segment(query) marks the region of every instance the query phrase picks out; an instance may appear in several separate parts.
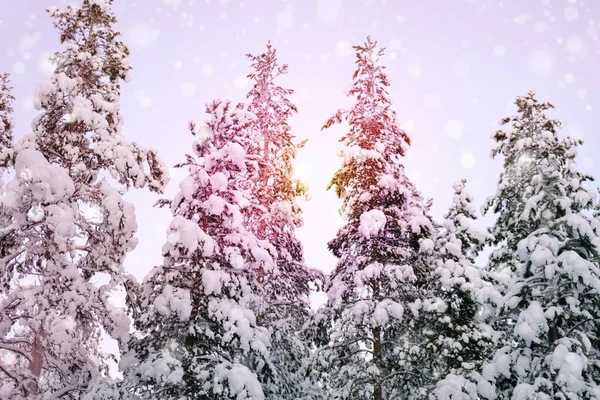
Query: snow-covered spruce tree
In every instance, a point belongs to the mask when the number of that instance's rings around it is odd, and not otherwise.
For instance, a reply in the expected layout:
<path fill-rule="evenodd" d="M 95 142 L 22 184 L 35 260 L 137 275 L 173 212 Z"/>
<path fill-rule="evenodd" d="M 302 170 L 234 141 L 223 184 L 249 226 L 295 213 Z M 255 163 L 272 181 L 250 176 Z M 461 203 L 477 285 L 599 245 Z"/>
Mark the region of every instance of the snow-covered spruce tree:
<path fill-rule="evenodd" d="M 330 391 L 329 397 L 335 399 L 365 399 L 410 398 L 423 382 L 424 372 L 415 364 L 421 356 L 420 344 L 422 340 L 421 327 L 414 323 L 422 307 L 421 292 L 432 272 L 419 253 L 420 241 L 430 235 L 435 228 L 428 214 L 428 206 L 405 174 L 401 160 L 410 142 L 408 135 L 398 127 L 386 89 L 390 82 L 378 60 L 384 52 L 368 37 L 364 46 L 355 46 L 357 67 L 348 95 L 356 97 L 357 101 L 349 111 L 340 110 L 324 124 L 323 130 L 336 123 L 348 121 L 349 131 L 341 140 L 345 145 L 342 167 L 336 172 L 330 184 L 343 200 L 342 210 L 347 222 L 328 246 L 339 260 L 326 285 L 329 300 L 320 314 L 332 316 L 332 325 L 329 331 L 329 343 L 318 350 L 315 364 L 324 369 L 324 383 Z"/>
<path fill-rule="evenodd" d="M 3 176 L 7 168 L 12 165 L 13 159 L 13 125 L 12 118 L 14 97 L 12 91 L 8 74 L 1 74 L 0 77 L 0 197 L 4 191 L 4 187 Z M 9 247 L 14 246 L 14 243 L 3 230 L 11 224 L 9 215 L 4 207 L 0 204 L 0 237 L 3 239 L 0 242 L 0 259 L 9 254 Z M 0 276 L 0 286 L 7 290 L 5 286 L 4 276 Z"/>
<path fill-rule="evenodd" d="M 509 125 L 509 129 L 498 131 L 493 137 L 498 144 L 493 153 L 503 155 L 505 168 L 501 175 L 497 194 L 487 203 L 500 215 L 492 232 L 505 248 L 492 259 L 492 267 L 512 270 L 504 299 L 498 311 L 508 338 L 505 345 L 497 351 L 492 361 L 484 367 L 482 376 L 492 385 L 492 390 L 480 391 L 481 396 L 490 399 L 584 399 L 600 398 L 599 380 L 598 325 L 600 318 L 600 272 L 598 254 L 600 250 L 600 221 L 592 216 L 596 201 L 596 195 L 582 185 L 592 178 L 578 172 L 575 157 L 582 140 L 570 138 L 559 139 L 557 132 L 561 122 L 549 118 L 548 112 L 554 105 L 537 101 L 533 92 L 515 99 L 519 114 L 502 120 L 502 125 Z"/>
<path fill-rule="evenodd" d="M 11 165 L 13 153 L 13 126 L 12 118 L 14 98 L 10 84 L 9 74 L 0 74 L 0 187 L 2 187 L 2 176 L 6 168 Z"/>
<path fill-rule="evenodd" d="M 226 101 L 215 101 L 207 106 L 208 120 L 206 126 L 198 127 L 192 123 L 191 130 L 196 139 L 194 146 L 195 157 L 188 155 L 186 162 L 180 165 L 189 169 L 189 176 L 180 183 L 180 191 L 172 201 L 161 201 L 165 205 L 169 205 L 174 215 L 163 250 L 164 264 L 154 269 L 144 282 L 141 297 L 142 313 L 136 323 L 139 333 L 131 343 L 131 356 L 124 357 L 122 366 L 125 370 L 125 385 L 142 399 L 256 399 L 277 398 L 279 378 L 269 360 L 270 335 L 268 329 L 257 324 L 257 311 L 264 310 L 267 299 L 260 277 L 276 268 L 276 249 L 268 241 L 258 239 L 248 227 L 248 217 L 259 204 L 254 187 L 259 180 L 260 146 L 254 124 L 255 116 L 247 110 L 247 106 Z"/>
<path fill-rule="evenodd" d="M 430 260 L 435 267 L 435 277 L 431 283 L 429 295 L 439 297 L 447 304 L 444 313 L 430 315 L 427 349 L 430 354 L 427 361 L 432 363 L 431 368 L 439 380 L 432 385 L 430 399 L 478 399 L 476 383 L 480 378 L 479 372 L 484 362 L 488 360 L 495 349 L 496 335 L 489 325 L 478 316 L 488 299 L 498 297 L 494 288 L 483 279 L 484 271 L 475 264 L 475 259 L 491 235 L 484 231 L 476 228 L 471 224 L 476 218 L 476 210 L 472 198 L 466 189 L 466 179 L 453 184 L 454 193 L 452 205 L 444 218 L 443 226 L 433 238 L 422 241 L 422 249 L 429 254 Z"/>
<path fill-rule="evenodd" d="M 5 170 L 12 163 L 13 147 L 12 116 L 13 109 L 12 105 L 14 100 L 8 74 L 0 74 L 0 198 L 4 191 L 4 186 L 3 177 Z M 11 219 L 7 209 L 0 203 L 0 260 L 14 251 L 15 245 L 14 241 L 7 235 L 5 230 L 11 225 Z M 12 388 L 13 382 L 6 372 L 0 369 L 0 396 L 3 398 L 7 396 Z M 7 274 L 3 274 L 0 269 L 0 282 L 1 294 L 10 289 L 9 283 L 11 277 Z M 0 349 L 0 366 L 6 362 L 7 351 Z M 0 293 L 0 300 L 3 298 Z"/>
<path fill-rule="evenodd" d="M 248 226 L 258 238 L 269 241 L 276 249 L 278 256 L 275 268 L 258 277 L 267 295 L 266 309 L 257 316 L 259 325 L 267 327 L 271 334 L 271 347 L 272 361 L 283 379 L 278 397 L 291 399 L 306 398 L 317 388 L 313 385 L 303 383 L 302 364 L 309 354 L 309 348 L 300 333 L 310 311 L 309 299 L 310 285 L 320 275 L 305 266 L 302 246 L 295 234 L 296 228 L 302 226 L 303 220 L 296 198 L 306 194 L 305 185 L 292 177 L 294 161 L 299 145 L 293 143 L 294 138 L 287 120 L 298 110 L 288 97 L 294 92 L 277 85 L 275 80 L 288 72 L 288 65 L 279 65 L 275 48 L 268 42 L 266 52 L 256 55 L 247 54 L 254 72 L 247 76 L 254 84 L 247 96 L 249 103 L 249 110 L 257 116 L 252 125 L 262 135 L 259 164 L 260 179 L 254 188 L 261 207 L 254 209 L 248 221 Z"/>
<path fill-rule="evenodd" d="M 57 67 L 54 74 L 37 86 L 34 96 L 34 106 L 42 112 L 33 120 L 31 132 L 14 145 L 14 178 L 7 183 L 5 194 L 0 201 L 11 217 L 11 224 L 2 230 L 1 242 L 7 235 L 18 245 L 0 259 L 0 273 L 7 289 L 0 301 L 0 348 L 11 356 L 3 358 L 0 372 L 11 381 L 11 399 L 32 399 L 45 398 L 82 399 L 92 398 L 102 387 L 109 357 L 98 348 L 102 329 L 115 339 L 126 340 L 129 333 L 129 319 L 125 312 L 112 306 L 110 296 L 126 279 L 123 268 L 124 256 L 137 244 L 134 207 L 123 199 L 121 192 L 108 184 L 110 176 L 123 187 L 148 187 L 151 191 L 160 192 L 165 184 L 167 176 L 155 154 L 125 140 L 121 133 L 123 118 L 119 110 L 120 82 L 128 78 L 127 49 L 113 29 L 115 19 L 110 10 L 111 0 L 84 0 L 79 9 L 48 10 L 66 48 L 55 55 Z"/>

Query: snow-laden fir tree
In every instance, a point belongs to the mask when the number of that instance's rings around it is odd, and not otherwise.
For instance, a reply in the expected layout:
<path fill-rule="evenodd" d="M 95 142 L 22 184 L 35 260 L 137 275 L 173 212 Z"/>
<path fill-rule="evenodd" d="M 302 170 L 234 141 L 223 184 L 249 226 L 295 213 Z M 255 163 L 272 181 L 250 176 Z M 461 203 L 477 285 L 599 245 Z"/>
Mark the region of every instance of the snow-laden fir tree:
<path fill-rule="evenodd" d="M 435 267 L 435 274 L 429 289 L 429 295 L 439 297 L 447 304 L 444 313 L 430 315 L 427 349 L 430 354 L 427 360 L 438 379 L 437 383 L 431 390 L 430 398 L 442 400 L 459 399 L 477 399 L 477 383 L 481 366 L 488 358 L 495 348 L 494 344 L 497 336 L 488 324 L 481 317 L 484 306 L 490 298 L 497 299 L 498 295 L 493 287 L 485 281 L 485 273 L 474 261 L 491 235 L 471 225 L 477 217 L 473 200 L 466 188 L 466 179 L 453 184 L 454 193 L 451 207 L 444 217 L 443 225 L 431 240 L 427 239 L 421 242 L 423 250 L 429 254 L 430 261 Z"/>
<path fill-rule="evenodd" d="M 421 356 L 422 328 L 415 324 L 423 307 L 427 309 L 435 308 L 436 304 L 423 304 L 421 292 L 433 270 L 425 264 L 419 252 L 420 241 L 432 233 L 434 226 L 428 214 L 428 207 L 417 190 L 406 176 L 401 161 L 410 142 L 408 135 L 398 127 L 386 89 L 390 85 L 387 76 L 379 61 L 384 51 L 368 38 L 364 46 L 356 46 L 356 69 L 348 95 L 356 98 L 356 102 L 348 111 L 340 110 L 325 123 L 324 129 L 346 120 L 350 128 L 341 140 L 344 145 L 342 166 L 335 174 L 330 185 L 343 200 L 342 212 L 347 222 L 329 244 L 329 248 L 339 260 L 326 285 L 329 300 L 320 314 L 332 318 L 327 345 L 320 348 L 316 356 L 316 364 L 323 369 L 324 384 L 330 389 L 329 397 L 335 399 L 370 399 L 409 398 L 421 384 L 424 374 L 416 363 Z"/>
<path fill-rule="evenodd" d="M 102 330 L 116 340 L 126 340 L 129 333 L 129 319 L 125 311 L 117 308 L 111 302 L 111 294 L 127 280 L 123 267 L 124 256 L 137 245 L 134 206 L 124 200 L 119 188 L 135 187 L 160 192 L 168 179 L 155 153 L 125 140 L 121 133 L 123 118 L 119 110 L 120 82 L 128 80 L 127 48 L 118 38 L 110 0 L 84 0 L 79 8 L 49 9 L 65 49 L 54 54 L 57 67 L 52 75 L 37 86 L 34 96 L 34 107 L 42 112 L 32 121 L 32 131 L 14 145 L 14 173 L 0 202 L 10 217 L 10 225 L 2 229 L 0 241 L 10 240 L 18 245 L 0 259 L 0 273 L 6 289 L 0 301 L 0 348 L 9 354 L 2 358 L 0 374 L 10 381 L 10 399 L 88 399 L 102 388 L 110 357 L 98 348 Z M 115 180 L 120 185 L 109 185 Z"/>
<path fill-rule="evenodd" d="M 295 234 L 296 228 L 302 226 L 302 216 L 296 198 L 306 194 L 304 185 L 293 177 L 293 163 L 298 149 L 302 144 L 296 145 L 288 120 L 298 110 L 289 98 L 294 91 L 277 85 L 276 79 L 288 71 L 287 64 L 279 65 L 275 48 L 268 42 L 266 52 L 256 55 L 247 54 L 254 72 L 247 76 L 254 84 L 247 96 L 249 103 L 249 110 L 257 116 L 253 123 L 260 136 L 259 180 L 255 188 L 261 208 L 253 209 L 247 224 L 259 239 L 268 240 L 276 249 L 278 255 L 275 268 L 259 277 L 267 296 L 267 308 L 257 316 L 260 324 L 268 328 L 271 334 L 272 360 L 283 378 L 279 395 L 289 399 L 306 398 L 311 395 L 307 391 L 318 389 L 313 385 L 303 383 L 302 362 L 307 359 L 309 352 L 305 339 L 299 334 L 310 312 L 309 297 L 310 285 L 319 275 L 305 266 L 302 246 Z"/>
<path fill-rule="evenodd" d="M 483 371 L 483 378 L 493 386 L 483 391 L 479 394 L 488 399 L 600 399 L 599 379 L 598 326 L 600 319 L 600 271 L 598 255 L 600 251 L 600 222 L 593 214 L 597 196 L 583 185 L 592 178 L 579 172 L 575 159 L 581 139 L 557 137 L 560 122 L 549 117 L 551 103 L 539 102 L 531 92 L 516 99 L 519 114 L 501 120 L 508 128 L 494 133 L 497 145 L 492 154 L 504 156 L 504 169 L 500 177 L 497 194 L 487 203 L 499 216 L 492 232 L 503 249 L 494 253 L 491 266 L 511 271 L 506 285 L 500 287 L 506 292 L 498 311 L 508 338 Z"/>
<path fill-rule="evenodd" d="M 13 152 L 13 125 L 12 118 L 14 98 L 10 84 L 9 74 L 0 74 L 0 188 L 3 186 L 2 181 L 2 176 L 5 169 L 11 164 Z"/>
<path fill-rule="evenodd" d="M 12 118 L 14 98 L 8 74 L 1 74 L 0 77 L 0 197 L 4 190 L 4 185 L 3 176 L 7 167 L 12 166 L 13 156 L 13 125 Z M 8 227 L 11 223 L 8 213 L 2 207 L 0 202 L 0 235 L 3 235 L 3 229 Z M 4 239 L 0 243 L 0 259 L 8 255 L 9 250 L 14 244 L 8 237 L 0 236 Z M 0 285 L 4 286 L 5 282 L 0 275 Z M 8 290 L 8 287 L 3 288 Z"/>
<path fill-rule="evenodd" d="M 189 125 L 194 138 L 194 157 L 188 154 L 186 162 L 179 166 L 188 167 L 189 175 L 180 183 L 180 191 L 172 201 L 161 201 L 162 205 L 169 205 L 174 215 L 163 250 L 164 264 L 153 269 L 144 282 L 140 299 L 142 313 L 135 323 L 139 331 L 131 344 L 131 353 L 123 358 L 122 366 L 125 370 L 125 387 L 143 399 L 277 399 L 279 377 L 269 360 L 270 332 L 256 321 L 258 312 L 265 309 L 268 298 L 260 278 L 276 268 L 276 249 L 269 241 L 258 239 L 247 224 L 256 207 L 261 207 L 255 188 L 259 181 L 260 143 L 254 126 L 255 116 L 247 110 L 247 106 L 226 101 L 215 101 L 207 105 L 208 120 L 206 126 Z"/>

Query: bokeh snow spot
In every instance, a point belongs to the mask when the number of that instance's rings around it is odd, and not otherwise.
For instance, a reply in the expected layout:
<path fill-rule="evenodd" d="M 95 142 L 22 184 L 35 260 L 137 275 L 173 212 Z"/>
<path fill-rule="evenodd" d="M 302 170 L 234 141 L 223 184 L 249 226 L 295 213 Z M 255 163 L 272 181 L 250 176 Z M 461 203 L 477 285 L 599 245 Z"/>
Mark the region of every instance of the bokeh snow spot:
<path fill-rule="evenodd" d="M 528 60 L 528 64 L 531 71 L 539 75 L 544 75 L 552 72 L 555 66 L 555 59 L 554 55 L 550 50 L 544 49 L 539 49 L 531 53 Z"/>
<path fill-rule="evenodd" d="M 567 40 L 566 46 L 568 51 L 572 54 L 575 55 L 580 56 L 584 55 L 585 50 L 583 40 L 575 35 Z"/>
<path fill-rule="evenodd" d="M 136 98 L 140 103 L 143 107 L 147 107 L 151 106 L 151 99 L 150 97 L 146 95 L 145 91 L 141 89 L 135 91 L 135 96 Z"/>
<path fill-rule="evenodd" d="M 189 81 L 185 81 L 181 86 L 181 92 L 183 96 L 188 97 L 192 97 L 195 93 L 196 89 L 196 85 Z"/>
<path fill-rule="evenodd" d="M 423 71 L 421 66 L 420 61 L 417 56 L 411 56 L 408 61 L 408 72 L 409 76 L 416 79 L 420 78 L 423 74 Z"/>
<path fill-rule="evenodd" d="M 19 61 L 13 65 L 13 72 L 16 74 L 23 74 L 25 71 L 25 65 L 23 62 Z"/>
<path fill-rule="evenodd" d="M 506 53 L 506 49 L 504 46 L 500 45 L 496 45 L 493 50 L 493 51 L 492 55 L 500 57 L 505 55 Z"/>
<path fill-rule="evenodd" d="M 284 10 L 278 13 L 277 18 L 277 27 L 281 30 L 287 30 L 292 28 L 294 24 L 295 20 L 294 15 L 294 9 L 292 5 L 288 5 Z"/>
<path fill-rule="evenodd" d="M 180 5 L 181 1 L 182 0 L 161 0 L 163 4 L 164 4 L 168 6 L 172 7 L 175 9 Z"/>
<path fill-rule="evenodd" d="M 439 107 L 441 100 L 440 95 L 436 93 L 426 93 L 424 96 L 424 106 L 429 109 L 434 109 Z"/>
<path fill-rule="evenodd" d="M 336 48 L 336 52 L 338 56 L 344 57 L 349 56 L 352 52 L 352 46 L 349 42 L 345 40 L 342 40 L 337 43 Z"/>
<path fill-rule="evenodd" d="M 147 23 L 142 22 L 134 24 L 127 32 L 128 36 L 128 44 L 133 48 L 146 48 L 151 46 L 155 42 L 161 32 L 156 28 Z"/>
<path fill-rule="evenodd" d="M 248 85 L 248 79 L 244 76 L 238 76 L 235 80 L 235 86 L 239 89 L 245 89 Z"/>
<path fill-rule="evenodd" d="M 461 121 L 454 119 L 447 121 L 445 129 L 448 136 L 452 139 L 457 139 L 461 137 L 463 135 L 464 131 L 464 125 Z"/>
<path fill-rule="evenodd" d="M 342 6 L 342 0 L 317 0 L 317 13 L 318 17 L 325 21 L 332 21 L 337 19 L 340 13 Z"/>
<path fill-rule="evenodd" d="M 578 10 L 574 7 L 568 7 L 564 9 L 564 16 L 567 22 L 572 22 L 576 21 L 579 15 L 579 14 Z"/>
<path fill-rule="evenodd" d="M 460 165 L 464 168 L 468 169 L 472 168 L 475 164 L 475 158 L 473 154 L 469 151 L 464 151 L 461 153 L 460 160 Z"/>
<path fill-rule="evenodd" d="M 574 75 L 569 73 L 565 75 L 564 80 L 566 83 L 570 83 L 574 82 Z"/>
<path fill-rule="evenodd" d="M 203 66 L 202 64 L 201 71 L 202 75 L 207 77 L 212 75 L 213 73 L 213 68 L 212 66 L 208 64 L 204 64 Z"/>

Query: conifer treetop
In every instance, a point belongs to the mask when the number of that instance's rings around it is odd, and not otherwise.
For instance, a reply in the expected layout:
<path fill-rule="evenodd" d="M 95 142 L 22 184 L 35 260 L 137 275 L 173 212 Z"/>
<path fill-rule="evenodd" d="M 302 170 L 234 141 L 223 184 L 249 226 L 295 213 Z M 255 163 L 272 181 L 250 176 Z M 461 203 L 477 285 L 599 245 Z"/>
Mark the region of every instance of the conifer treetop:
<path fill-rule="evenodd" d="M 116 180 L 127 188 L 131 186 L 138 188 L 147 186 L 152 191 L 161 193 L 168 180 L 168 171 L 158 158 L 155 150 L 148 150 L 135 143 L 129 142 L 122 136 L 122 127 L 124 120 L 119 108 L 120 84 L 129 80 L 128 48 L 119 39 L 120 33 L 113 29 L 116 19 L 111 10 L 112 0 L 84 0 L 79 8 L 68 6 L 63 9 L 52 8 L 47 9 L 65 47 L 54 54 L 55 72 L 37 86 L 34 95 L 34 107 L 42 112 L 32 121 L 33 132 L 23 138 L 18 148 L 33 148 L 42 152 L 50 162 L 62 164 L 68 167 L 72 176 L 83 181 L 96 181 L 101 170 L 105 170 Z"/>
<path fill-rule="evenodd" d="M 346 95 L 355 97 L 357 101 L 350 110 L 340 110 L 325 122 L 322 129 L 328 128 L 334 124 L 346 120 L 350 126 L 350 131 L 339 140 L 348 146 L 357 146 L 366 150 L 376 149 L 376 145 L 380 140 L 385 139 L 384 145 L 392 147 L 387 151 L 404 157 L 407 146 L 411 144 L 409 136 L 396 124 L 396 113 L 391 107 L 391 101 L 386 88 L 390 86 L 389 80 L 385 71 L 386 67 L 379 64 L 379 58 L 384 55 L 385 48 L 379 48 L 376 41 L 372 41 L 369 35 L 366 42 L 362 45 L 352 46 L 356 53 L 356 68 L 352 78 L 352 83 Z M 383 138 L 381 132 L 387 132 Z"/>
<path fill-rule="evenodd" d="M 492 256 L 492 264 L 496 265 L 510 259 L 518 247 L 518 243 L 530 233 L 545 225 L 551 220 L 566 213 L 587 208 L 595 202 L 596 194 L 580 184 L 593 179 L 589 175 L 579 172 L 575 160 L 578 146 L 583 143 L 583 139 L 567 137 L 560 140 L 558 133 L 562 123 L 550 117 L 549 111 L 555 107 L 549 102 L 539 102 L 532 91 L 525 95 L 517 97 L 515 103 L 518 108 L 517 114 L 500 120 L 502 125 L 506 125 L 509 129 L 499 130 L 491 137 L 498 143 L 491 153 L 492 158 L 500 155 L 504 157 L 504 169 L 500 176 L 497 193 L 488 199 L 481 209 L 484 214 L 490 209 L 500 215 L 491 230 L 493 244 L 506 243 L 503 247 L 495 250 Z M 566 180 L 564 189 L 560 176 L 564 171 Z M 544 210 L 538 208 L 537 204 L 546 204 L 548 208 Z M 542 189 L 540 185 L 541 180 L 547 182 L 548 186 Z"/>

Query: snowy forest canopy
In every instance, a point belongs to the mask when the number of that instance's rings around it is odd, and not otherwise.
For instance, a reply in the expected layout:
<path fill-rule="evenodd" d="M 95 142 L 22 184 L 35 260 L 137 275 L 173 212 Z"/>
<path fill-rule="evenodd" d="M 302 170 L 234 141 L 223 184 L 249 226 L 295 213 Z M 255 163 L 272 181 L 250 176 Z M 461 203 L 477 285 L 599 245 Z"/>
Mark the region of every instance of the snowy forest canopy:
<path fill-rule="evenodd" d="M 486 231 L 473 226 L 478 212 L 464 179 L 453 184 L 453 203 L 441 222 L 430 216 L 431 205 L 405 173 L 403 159 L 411 144 L 410 135 L 399 127 L 388 90 L 390 83 L 381 59 L 385 51 L 370 38 L 355 47 L 355 69 L 347 94 L 353 104 L 332 114 L 321 129 L 343 123 L 341 164 L 328 186 L 340 197 L 345 224 L 327 245 L 339 262 L 329 276 L 307 266 L 296 230 L 304 223 L 297 199 L 308 194 L 306 185 L 293 177 L 293 162 L 304 143 L 296 143 L 288 120 L 299 111 L 290 98 L 294 91 L 278 85 L 278 79 L 289 72 L 269 42 L 263 54 L 248 54 L 251 87 L 244 102 L 216 99 L 206 104 L 206 121 L 189 123 L 191 149 L 177 166 L 187 171 L 176 196 L 156 203 L 173 213 L 162 250 L 163 261 L 141 283 L 125 271 L 124 259 L 137 246 L 135 207 L 123 197 L 131 187 L 161 194 L 170 178 L 158 152 L 124 139 L 119 101 L 122 85 L 129 81 L 128 47 L 121 42 L 110 0 L 83 0 L 79 8 L 48 9 L 63 46 L 54 56 L 55 72 L 37 86 L 33 101 L 38 112 L 28 133 L 15 139 L 12 118 L 14 100 L 9 75 L 0 75 L 0 173 L 0 303 L 0 399 L 253 399 L 446 399 L 600 399 L 600 206 L 595 192 L 585 185 L 593 178 L 577 170 L 576 157 L 583 140 L 559 136 L 561 122 L 552 118 L 553 104 L 538 100 L 532 91 L 516 98 L 517 114 L 502 119 L 491 155 L 504 161 L 496 191 L 480 209 L 496 218 Z M 116 356 L 102 351 L 101 340 L 106 335 L 119 342 L 119 377 L 109 374 L 109 364 Z M 312 311 L 309 294 L 325 290 L 328 302 Z M 126 307 L 114 306 L 113 295 L 124 293 Z M 491 255 L 483 262 L 479 256 L 486 248 Z"/>

